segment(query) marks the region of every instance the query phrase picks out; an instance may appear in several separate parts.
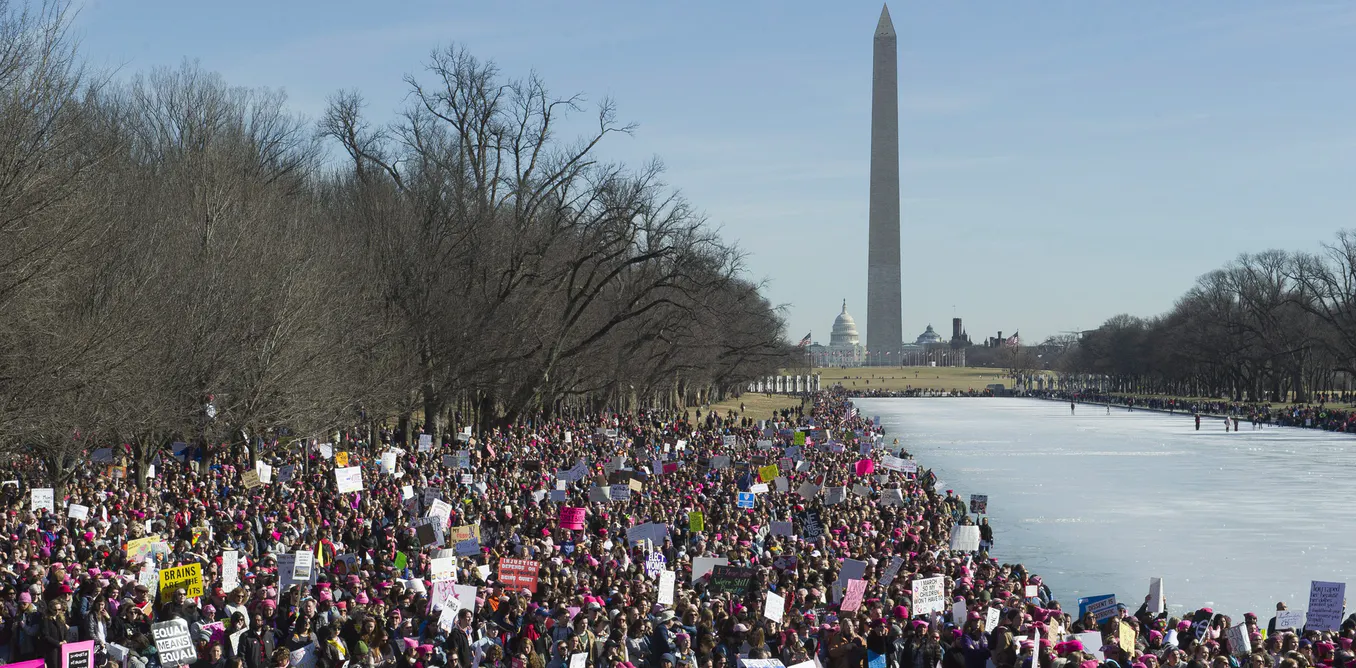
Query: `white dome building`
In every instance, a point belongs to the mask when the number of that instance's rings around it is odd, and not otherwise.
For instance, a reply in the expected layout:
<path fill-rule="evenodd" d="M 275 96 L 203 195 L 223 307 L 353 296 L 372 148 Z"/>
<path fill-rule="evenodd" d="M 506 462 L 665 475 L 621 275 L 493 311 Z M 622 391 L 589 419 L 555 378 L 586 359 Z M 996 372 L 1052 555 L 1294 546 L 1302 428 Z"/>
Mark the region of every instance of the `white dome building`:
<path fill-rule="evenodd" d="M 865 350 L 860 341 L 860 336 L 853 318 L 846 310 L 846 300 L 844 300 L 841 311 L 833 323 L 829 345 L 813 344 L 810 349 L 814 365 L 822 367 L 851 367 L 860 366 L 865 356 Z"/>

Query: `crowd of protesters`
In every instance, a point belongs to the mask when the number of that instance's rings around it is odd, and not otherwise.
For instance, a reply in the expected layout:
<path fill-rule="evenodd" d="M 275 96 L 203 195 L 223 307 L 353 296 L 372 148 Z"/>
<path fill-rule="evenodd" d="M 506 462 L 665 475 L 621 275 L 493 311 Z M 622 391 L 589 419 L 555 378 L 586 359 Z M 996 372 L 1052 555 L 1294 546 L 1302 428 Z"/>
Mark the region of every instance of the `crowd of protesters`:
<path fill-rule="evenodd" d="M 193 448 L 176 447 L 156 457 L 153 471 L 126 466 L 127 450 L 115 445 L 42 503 L 49 475 L 31 462 L 15 461 L 0 494 L 0 663 L 37 659 L 56 668 L 67 643 L 94 641 L 96 667 L 152 668 L 185 663 L 206 668 L 389 666 L 393 668 L 721 668 L 787 666 L 838 668 L 1118 668 L 1304 668 L 1321 664 L 1342 668 L 1350 661 L 1356 619 L 1324 632 L 1268 628 L 1245 614 L 1248 649 L 1229 641 L 1230 618 L 1205 608 L 1179 616 L 1118 607 L 1099 619 L 1061 606 L 1039 576 L 989 557 L 994 534 L 957 493 L 934 489 L 935 477 L 838 392 L 827 392 L 764 423 L 720 415 L 654 412 L 554 419 L 436 443 L 383 434 L 367 442 L 340 433 L 328 439 L 240 444 L 204 458 Z M 162 661 L 157 630 L 167 624 L 188 625 L 196 657 Z M 981 550 L 951 549 L 953 528 L 978 521 Z M 202 581 L 172 579 L 197 565 Z M 925 594 L 924 582 L 938 577 L 942 590 Z"/>
<path fill-rule="evenodd" d="M 1318 429 L 1340 432 L 1356 432 L 1356 410 L 1326 405 L 1326 401 L 1313 405 L 1274 405 L 1267 403 L 1229 401 L 1214 399 L 1190 399 L 1101 393 L 1090 389 L 1076 392 L 1061 391 L 1032 393 L 1032 396 L 1064 401 L 1091 403 L 1195 415 L 1225 416 L 1254 426 L 1281 426 Z M 1334 395 L 1324 394 L 1319 399 L 1338 398 Z"/>

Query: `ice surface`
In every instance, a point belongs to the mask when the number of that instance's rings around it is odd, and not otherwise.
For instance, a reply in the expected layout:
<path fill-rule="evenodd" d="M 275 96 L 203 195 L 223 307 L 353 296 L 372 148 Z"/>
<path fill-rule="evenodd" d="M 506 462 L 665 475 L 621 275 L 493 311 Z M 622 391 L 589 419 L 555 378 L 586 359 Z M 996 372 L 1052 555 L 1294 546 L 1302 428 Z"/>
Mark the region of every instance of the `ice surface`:
<path fill-rule="evenodd" d="M 1198 433 L 1190 416 L 1176 415 L 1081 405 L 1071 417 L 1068 404 L 1033 399 L 946 399 L 859 399 L 854 402 L 866 416 L 880 415 L 889 441 L 896 437 L 924 466 L 933 468 L 944 486 L 967 498 L 972 493 L 987 494 L 990 521 L 996 531 L 993 555 L 1001 562 L 1019 562 L 1043 577 L 1066 609 L 1079 597 L 1111 593 L 1134 609 L 1145 599 L 1151 577 L 1164 577 L 1164 590 L 1171 613 L 1207 606 L 1241 620 L 1243 612 L 1257 612 L 1264 625 L 1280 600 L 1294 610 L 1306 608 L 1310 580 L 1353 582 L 1356 561 L 1356 436 L 1312 430 L 1270 427 L 1256 432 L 1244 421 L 1239 432 L 1225 432 L 1222 419 L 1204 419 Z"/>

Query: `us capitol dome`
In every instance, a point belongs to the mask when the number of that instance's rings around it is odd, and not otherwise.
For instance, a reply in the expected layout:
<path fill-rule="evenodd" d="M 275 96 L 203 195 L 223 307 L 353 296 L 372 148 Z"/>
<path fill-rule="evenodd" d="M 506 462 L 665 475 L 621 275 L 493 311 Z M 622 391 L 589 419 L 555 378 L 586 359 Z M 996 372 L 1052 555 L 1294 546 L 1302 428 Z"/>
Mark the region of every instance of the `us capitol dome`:
<path fill-rule="evenodd" d="M 841 310 L 834 321 L 828 347 L 817 343 L 811 345 L 809 351 L 813 358 L 814 365 L 824 367 L 833 366 L 840 367 L 861 365 L 865 357 L 865 350 L 860 341 L 860 336 L 853 318 L 848 312 L 845 299 Z"/>

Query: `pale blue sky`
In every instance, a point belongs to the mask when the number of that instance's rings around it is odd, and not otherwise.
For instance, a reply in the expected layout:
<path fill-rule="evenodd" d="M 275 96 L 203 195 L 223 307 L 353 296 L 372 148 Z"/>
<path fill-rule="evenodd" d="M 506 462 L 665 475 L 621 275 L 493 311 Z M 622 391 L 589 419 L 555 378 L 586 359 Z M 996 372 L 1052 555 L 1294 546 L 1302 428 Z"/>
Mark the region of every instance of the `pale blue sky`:
<path fill-rule="evenodd" d="M 899 37 L 905 333 L 911 339 L 929 323 L 946 333 L 954 306 L 973 338 L 1020 329 L 1025 340 L 1096 325 L 1117 312 L 1151 315 L 1166 310 L 1197 276 L 1244 252 L 1269 248 L 1312 249 L 1351 221 L 1356 186 L 1356 4 L 1346 2 L 1032 0 L 1019 2 L 898 2 L 890 6 Z M 129 73 L 194 58 L 238 85 L 283 88 L 297 110 L 314 118 L 335 89 L 358 88 L 379 116 L 402 107 L 404 74 L 418 71 L 431 48 L 459 41 L 514 76 L 536 69 L 556 92 L 612 97 L 639 131 L 606 145 L 607 156 L 638 163 L 658 155 L 668 165 L 668 180 L 751 254 L 747 265 L 775 303 L 787 304 L 791 339 L 810 331 L 824 343 L 844 297 L 864 336 L 871 39 L 881 6 L 873 1 L 432 2 L 88 0 L 77 23 L 87 57 Z"/>

